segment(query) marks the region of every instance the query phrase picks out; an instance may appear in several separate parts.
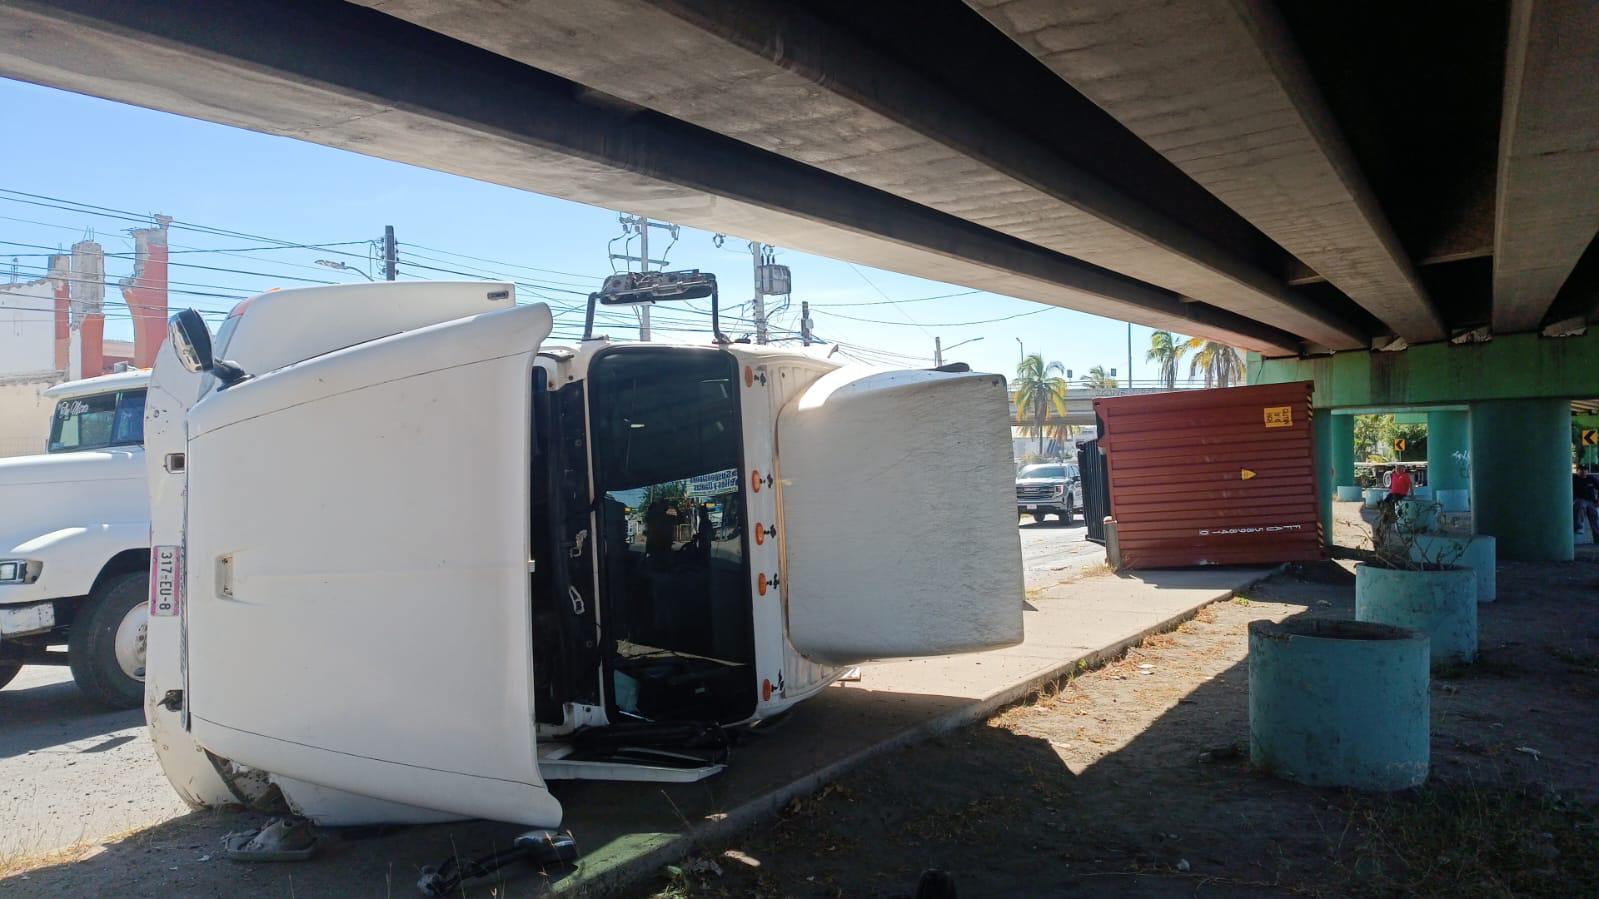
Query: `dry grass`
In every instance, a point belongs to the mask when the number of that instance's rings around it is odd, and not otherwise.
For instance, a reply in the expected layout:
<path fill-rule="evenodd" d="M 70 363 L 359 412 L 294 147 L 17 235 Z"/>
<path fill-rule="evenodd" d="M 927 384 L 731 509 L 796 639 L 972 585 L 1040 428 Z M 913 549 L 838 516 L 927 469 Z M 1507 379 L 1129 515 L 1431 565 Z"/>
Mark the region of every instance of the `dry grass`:
<path fill-rule="evenodd" d="M 133 827 L 111 835 L 92 839 L 80 839 L 68 846 L 37 852 L 19 850 L 0 857 L 0 880 L 48 867 L 82 861 L 99 854 L 109 845 L 119 842 L 139 832 L 143 827 Z"/>
<path fill-rule="evenodd" d="M 1351 829 L 1334 851 L 1350 892 L 1377 894 L 1455 896 L 1599 896 L 1599 833 L 1592 810 L 1542 788 L 1466 785 L 1434 783 L 1412 793 L 1356 800 L 1351 812 Z"/>

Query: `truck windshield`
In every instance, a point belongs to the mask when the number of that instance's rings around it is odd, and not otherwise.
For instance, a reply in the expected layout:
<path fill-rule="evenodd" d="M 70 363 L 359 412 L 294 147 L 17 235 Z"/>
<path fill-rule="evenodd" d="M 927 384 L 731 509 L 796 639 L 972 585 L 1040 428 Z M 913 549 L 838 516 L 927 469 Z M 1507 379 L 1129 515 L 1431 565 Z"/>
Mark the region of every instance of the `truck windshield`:
<path fill-rule="evenodd" d="M 591 424 L 598 502 L 601 595 L 610 669 L 607 699 L 621 719 L 731 723 L 747 717 L 754 709 L 751 598 L 745 560 L 737 365 L 723 351 L 639 347 L 614 349 L 598 357 L 590 368 Z"/>
<path fill-rule="evenodd" d="M 1024 478 L 1049 479 L 1061 479 L 1067 476 L 1064 467 L 1056 465 L 1044 465 L 1040 466 L 1030 466 L 1023 469 L 1019 477 Z"/>
<path fill-rule="evenodd" d="M 143 422 L 146 390 L 139 389 L 67 398 L 58 403 L 53 417 L 47 450 L 50 454 L 119 446 L 137 446 L 143 444 Z"/>

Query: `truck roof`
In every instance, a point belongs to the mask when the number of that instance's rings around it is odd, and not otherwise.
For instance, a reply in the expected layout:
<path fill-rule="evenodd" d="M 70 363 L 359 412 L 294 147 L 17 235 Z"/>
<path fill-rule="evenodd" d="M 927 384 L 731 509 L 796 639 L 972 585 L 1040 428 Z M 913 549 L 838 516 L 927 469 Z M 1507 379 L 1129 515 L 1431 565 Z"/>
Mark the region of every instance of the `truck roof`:
<path fill-rule="evenodd" d="M 150 369 L 130 369 L 126 371 L 58 384 L 42 391 L 41 395 L 55 399 L 102 393 L 116 390 L 141 388 L 147 385 L 151 376 Z"/>

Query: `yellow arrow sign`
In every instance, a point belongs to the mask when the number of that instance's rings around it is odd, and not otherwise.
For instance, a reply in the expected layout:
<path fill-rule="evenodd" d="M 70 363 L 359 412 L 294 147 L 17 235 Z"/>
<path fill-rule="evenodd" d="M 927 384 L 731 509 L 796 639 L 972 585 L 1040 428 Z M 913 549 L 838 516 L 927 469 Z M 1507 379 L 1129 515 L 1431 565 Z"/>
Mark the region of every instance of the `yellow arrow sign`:
<path fill-rule="evenodd" d="M 1581 431 L 1581 445 L 1592 447 L 1599 447 L 1599 429 L 1585 429 Z"/>
<path fill-rule="evenodd" d="M 1393 445 L 1396 452 L 1405 452 L 1408 446 L 1408 440 L 1402 438 L 1394 440 Z"/>
<path fill-rule="evenodd" d="M 1255 471 L 1245 468 L 1242 469 L 1240 474 L 1241 480 L 1249 480 L 1257 476 Z"/>

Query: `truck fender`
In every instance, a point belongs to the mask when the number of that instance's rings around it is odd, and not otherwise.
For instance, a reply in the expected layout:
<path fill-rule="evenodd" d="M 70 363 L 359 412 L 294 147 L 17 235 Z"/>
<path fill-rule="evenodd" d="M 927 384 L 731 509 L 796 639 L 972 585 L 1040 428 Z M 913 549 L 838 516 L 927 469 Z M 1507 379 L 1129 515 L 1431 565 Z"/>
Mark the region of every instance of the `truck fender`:
<path fill-rule="evenodd" d="M 141 570 L 147 568 L 149 540 L 149 523 L 141 522 L 108 523 L 62 528 L 21 542 L 8 549 L 0 549 L 7 557 L 40 560 L 43 564 L 38 580 L 31 584 L 8 587 L 0 596 L 6 602 L 25 602 L 87 595 L 92 591 L 110 562 L 126 551 L 136 551 L 144 555 L 130 561 L 125 570 Z"/>

